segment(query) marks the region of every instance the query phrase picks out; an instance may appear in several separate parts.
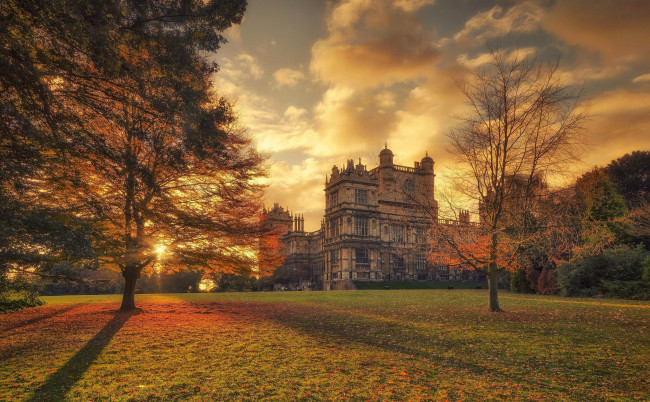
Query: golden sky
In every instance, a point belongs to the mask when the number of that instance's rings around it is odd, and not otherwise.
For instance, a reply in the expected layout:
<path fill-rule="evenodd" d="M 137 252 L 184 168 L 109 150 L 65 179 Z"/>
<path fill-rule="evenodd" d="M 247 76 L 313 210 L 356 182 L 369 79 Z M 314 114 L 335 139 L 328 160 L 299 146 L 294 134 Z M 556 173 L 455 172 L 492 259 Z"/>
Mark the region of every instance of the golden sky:
<path fill-rule="evenodd" d="M 216 90 L 234 100 L 242 122 L 255 141 L 256 148 L 270 156 L 270 174 L 266 198 L 268 206 L 276 202 L 294 212 L 304 214 L 306 230 L 318 229 L 324 210 L 324 182 L 333 165 L 342 165 L 348 159 L 360 159 L 370 169 L 378 164 L 378 154 L 386 141 L 398 164 L 411 166 L 428 152 L 436 162 L 437 185 L 445 183 L 446 172 L 453 168 L 446 146 L 446 136 L 466 107 L 454 80 L 487 62 L 485 42 L 500 38 L 503 51 L 534 55 L 542 60 L 561 55 L 561 71 L 567 83 L 583 87 L 592 115 L 588 123 L 588 147 L 581 164 L 576 164 L 574 175 L 638 149 L 650 150 L 650 0 L 558 0 L 554 1 L 420 0 L 250 0 L 244 23 L 227 31 L 228 42 L 216 56 L 221 69 L 215 78 Z"/>

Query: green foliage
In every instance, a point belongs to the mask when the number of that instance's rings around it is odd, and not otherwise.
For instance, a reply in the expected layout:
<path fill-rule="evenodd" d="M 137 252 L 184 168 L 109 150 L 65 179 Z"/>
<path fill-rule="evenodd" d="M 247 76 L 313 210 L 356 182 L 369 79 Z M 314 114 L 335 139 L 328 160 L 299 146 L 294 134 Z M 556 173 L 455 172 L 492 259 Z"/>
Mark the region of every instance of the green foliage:
<path fill-rule="evenodd" d="M 567 296 L 585 296 L 604 295 L 614 297 L 647 297 L 644 292 L 643 287 L 638 287 L 634 283 L 641 281 L 645 268 L 645 261 L 649 258 L 650 253 L 642 247 L 631 248 L 623 244 L 599 254 L 590 254 L 577 256 L 568 262 L 559 263 L 557 271 L 557 280 L 559 288 L 561 294 Z M 632 294 L 636 289 L 641 294 Z"/>
<path fill-rule="evenodd" d="M 615 185 L 604 170 L 600 168 L 596 168 L 579 178 L 576 184 L 576 196 L 580 213 L 582 217 L 582 241 L 586 251 L 593 253 L 599 253 L 603 248 L 610 247 L 616 244 L 633 242 L 633 238 L 630 233 L 630 228 L 624 218 L 629 212 L 624 199 L 617 191 Z"/>
<path fill-rule="evenodd" d="M 29 307 L 43 305 L 44 303 L 39 297 L 36 287 L 29 282 L 19 277 L 9 281 L 8 278 L 0 274 L 0 313 L 5 313 Z"/>
<path fill-rule="evenodd" d="M 650 283 L 643 281 L 631 281 L 609 280 L 603 280 L 602 283 L 608 297 L 644 300 L 650 300 Z"/>
<path fill-rule="evenodd" d="M 530 285 L 529 279 L 527 277 L 527 271 L 524 269 L 519 269 L 511 273 L 510 278 L 510 290 L 520 293 L 535 293 L 534 289 Z"/>
<path fill-rule="evenodd" d="M 592 180 L 591 186 L 587 189 L 585 201 L 585 220 L 590 221 L 607 221 L 622 217 L 628 213 L 624 198 L 617 192 L 616 187 L 606 173 L 599 169 L 594 172 L 595 177 Z"/>
<path fill-rule="evenodd" d="M 638 150 L 623 156 L 612 161 L 605 169 L 611 179 L 614 183 L 619 193 L 625 198 L 628 208 L 632 209 L 645 203 L 650 199 L 650 151 L 642 151 Z"/>
<path fill-rule="evenodd" d="M 648 282 L 650 282 L 650 254 L 643 262 L 643 266 L 642 264 L 643 269 L 642 280 Z"/>

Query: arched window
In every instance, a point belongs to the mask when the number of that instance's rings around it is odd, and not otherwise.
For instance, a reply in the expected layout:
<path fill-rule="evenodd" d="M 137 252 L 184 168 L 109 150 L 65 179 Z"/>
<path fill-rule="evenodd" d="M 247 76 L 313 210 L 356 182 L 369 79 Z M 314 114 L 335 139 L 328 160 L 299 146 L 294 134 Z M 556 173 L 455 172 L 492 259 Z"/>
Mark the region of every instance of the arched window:
<path fill-rule="evenodd" d="M 404 182 L 403 186 L 405 193 L 409 194 L 413 194 L 415 190 L 413 180 L 409 178 L 407 178 Z"/>

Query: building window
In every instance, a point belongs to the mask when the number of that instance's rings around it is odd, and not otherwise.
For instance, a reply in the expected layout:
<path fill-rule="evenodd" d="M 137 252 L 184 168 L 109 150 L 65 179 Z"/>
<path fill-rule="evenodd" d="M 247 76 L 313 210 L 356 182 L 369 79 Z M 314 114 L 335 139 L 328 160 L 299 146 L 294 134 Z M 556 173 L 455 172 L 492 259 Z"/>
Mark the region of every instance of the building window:
<path fill-rule="evenodd" d="M 367 190 L 359 189 L 355 189 L 355 204 L 363 205 L 367 205 Z"/>
<path fill-rule="evenodd" d="M 368 236 L 369 231 L 368 226 L 368 218 L 366 217 L 356 217 L 355 222 L 355 234 L 357 235 L 364 236 Z"/>
<path fill-rule="evenodd" d="M 397 242 L 401 243 L 404 242 L 404 228 L 401 226 L 393 226 L 391 227 L 392 231 L 392 235 L 391 238 L 393 242 Z"/>
<path fill-rule="evenodd" d="M 425 243 L 426 241 L 424 234 L 425 233 L 424 228 L 420 227 L 417 227 L 415 228 L 416 232 L 416 240 L 415 238 L 416 243 Z"/>
<path fill-rule="evenodd" d="M 404 187 L 403 185 L 404 191 L 405 193 L 409 195 L 413 195 L 414 191 L 414 183 L 412 179 L 408 178 L 404 181 Z"/>
<path fill-rule="evenodd" d="M 365 265 L 367 266 L 369 264 L 368 249 L 361 249 L 357 248 L 356 250 L 355 248 L 356 262 L 356 266 Z"/>
<path fill-rule="evenodd" d="M 334 267 L 338 266 L 339 262 L 338 257 L 338 250 L 333 250 L 331 251 L 330 252 L 330 258 L 331 266 Z"/>
<path fill-rule="evenodd" d="M 331 235 L 332 237 L 339 236 L 339 225 L 338 218 L 335 218 L 330 220 L 330 227 Z"/>
<path fill-rule="evenodd" d="M 403 257 L 396 254 L 392 254 L 391 257 L 393 269 L 399 270 L 403 270 L 405 267 L 405 261 Z"/>
<path fill-rule="evenodd" d="M 426 270 L 426 260 L 425 256 L 421 255 L 417 255 L 416 254 L 415 259 L 416 270 Z"/>
<path fill-rule="evenodd" d="M 338 189 L 337 191 L 333 191 L 330 195 L 330 207 L 336 206 L 338 203 Z"/>

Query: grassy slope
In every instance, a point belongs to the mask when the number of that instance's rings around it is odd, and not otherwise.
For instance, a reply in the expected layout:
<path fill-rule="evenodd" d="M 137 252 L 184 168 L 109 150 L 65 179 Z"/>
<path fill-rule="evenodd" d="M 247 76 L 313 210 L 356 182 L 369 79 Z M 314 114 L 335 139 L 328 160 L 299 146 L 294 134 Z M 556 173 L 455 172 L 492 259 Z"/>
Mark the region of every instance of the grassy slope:
<path fill-rule="evenodd" d="M 142 310 L 132 315 L 116 314 L 119 296 L 46 297 L 47 305 L 0 316 L 0 400 L 34 397 L 38 399 L 100 399 L 168 400 L 174 396 L 199 399 L 332 399 L 336 398 L 369 399 L 483 399 L 489 397 L 516 399 L 649 399 L 650 302 L 638 302 L 529 296 L 502 293 L 501 302 L 507 313 L 491 314 L 486 311 L 487 295 L 485 290 L 395 290 L 385 291 L 139 295 L 136 301 Z"/>

